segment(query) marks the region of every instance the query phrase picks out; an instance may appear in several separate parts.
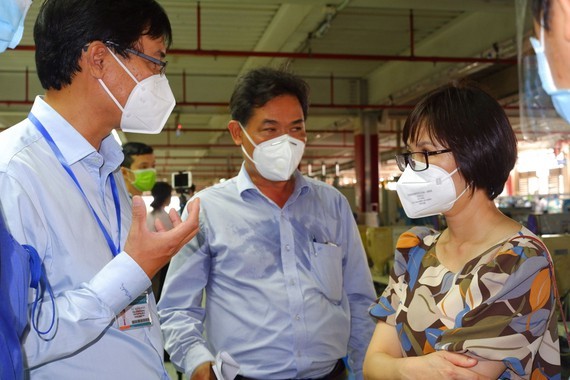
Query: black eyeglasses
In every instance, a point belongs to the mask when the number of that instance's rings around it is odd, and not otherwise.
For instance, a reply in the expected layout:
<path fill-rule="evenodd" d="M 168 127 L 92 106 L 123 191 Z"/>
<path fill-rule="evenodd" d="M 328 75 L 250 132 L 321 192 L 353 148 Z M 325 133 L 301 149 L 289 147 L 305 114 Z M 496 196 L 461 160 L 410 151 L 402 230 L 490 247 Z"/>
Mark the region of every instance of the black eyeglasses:
<path fill-rule="evenodd" d="M 168 62 L 166 61 L 162 61 L 160 60 L 145 54 L 136 50 L 128 48 L 124 49 L 127 53 L 132 54 L 147 60 L 160 67 L 160 75 L 163 76 L 165 75 Z M 119 46 L 119 45 L 115 43 L 110 41 L 105 41 L 105 45 L 111 46 L 115 48 Z"/>
<path fill-rule="evenodd" d="M 426 170 L 429 166 L 428 156 L 437 155 L 450 152 L 452 151 L 449 149 L 440 150 L 428 152 L 412 152 L 400 154 L 395 155 L 396 161 L 399 169 L 403 172 L 408 164 L 412 170 L 417 172 Z"/>

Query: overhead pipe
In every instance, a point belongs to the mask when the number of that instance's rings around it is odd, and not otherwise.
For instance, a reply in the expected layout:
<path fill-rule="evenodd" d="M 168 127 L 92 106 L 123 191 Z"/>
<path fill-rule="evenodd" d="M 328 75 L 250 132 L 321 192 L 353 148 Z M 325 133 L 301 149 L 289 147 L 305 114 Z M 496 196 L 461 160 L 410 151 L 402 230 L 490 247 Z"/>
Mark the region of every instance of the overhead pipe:
<path fill-rule="evenodd" d="M 197 49 L 200 50 L 201 50 L 201 12 L 200 1 L 198 1 L 197 4 Z"/>
<path fill-rule="evenodd" d="M 207 50 L 201 48 L 201 14 L 200 1 L 197 4 L 197 49 L 170 49 L 167 54 L 172 55 L 209 56 L 218 57 L 252 57 L 275 58 L 302 59 L 327 60 L 379 61 L 420 62 L 426 62 L 435 63 L 439 62 L 454 63 L 484 63 L 514 65 L 518 63 L 516 58 L 488 58 L 466 57 L 432 56 L 417 56 L 414 54 L 413 35 L 413 13 L 410 11 L 411 56 L 391 55 L 357 54 L 321 53 L 314 53 L 262 51 L 215 50 Z M 19 45 L 13 50 L 20 51 L 35 51 L 35 46 L 31 45 Z"/>
<path fill-rule="evenodd" d="M 156 149 L 208 149 L 212 148 L 221 149 L 237 148 L 236 144 L 153 144 L 153 148 Z M 337 148 L 353 149 L 355 145 L 351 144 L 307 144 L 306 147 L 308 149 L 339 149 Z M 378 145 L 379 149 L 396 149 L 396 146 L 388 145 Z M 175 158 L 171 156 L 170 159 Z M 199 157 L 195 158 L 199 160 Z"/>
<path fill-rule="evenodd" d="M 201 14 L 200 1 L 197 4 L 197 49 L 170 49 L 167 54 L 178 55 L 183 55 L 224 57 L 253 57 L 276 58 L 303 59 L 346 60 L 381 61 L 427 62 L 470 63 L 493 63 L 514 64 L 518 63 L 516 58 L 512 59 L 461 57 L 441 57 L 426 56 L 422 57 L 414 55 L 413 35 L 413 11 L 410 9 L 410 19 L 411 51 L 411 56 L 385 55 L 371 55 L 349 54 L 324 53 L 274 52 L 248 51 L 205 50 L 201 49 Z M 342 9 L 347 6 L 349 1 L 344 1 L 337 11 Z"/>
<path fill-rule="evenodd" d="M 420 62 L 439 63 L 437 62 L 454 63 L 483 63 L 513 65 L 517 64 L 517 58 L 489 58 L 467 57 L 431 56 L 405 56 L 395 55 L 355 54 L 321 53 L 280 52 L 262 51 L 217 50 L 192 49 L 172 49 L 168 50 L 168 55 L 176 55 L 226 57 L 252 57 L 275 58 L 302 59 L 327 60 L 379 61 Z M 12 50 L 21 51 L 35 51 L 35 46 L 31 45 L 20 45 Z"/>
<path fill-rule="evenodd" d="M 353 130 L 337 130 L 315 129 L 309 128 L 305 129 L 307 134 L 340 134 L 351 135 L 356 132 Z M 194 133 L 198 133 L 205 132 L 203 133 L 218 132 L 226 132 L 229 130 L 226 128 L 202 128 L 184 127 L 183 130 L 185 132 Z M 176 132 L 178 127 L 166 127 L 161 131 L 166 132 Z M 397 131 L 377 131 L 378 134 L 397 134 Z"/>
<path fill-rule="evenodd" d="M 513 65 L 517 64 L 517 58 L 488 58 L 466 57 L 426 56 L 410 56 L 388 55 L 358 54 L 318 53 L 284 52 L 256 51 L 220 50 L 176 49 L 170 49 L 167 54 L 176 55 L 203 56 L 224 57 L 252 57 L 275 58 L 302 59 L 327 60 L 377 61 L 421 62 L 438 63 L 436 62 L 457 63 L 484 63 Z M 16 47 L 16 50 L 31 50 L 29 45 L 20 47 Z"/>
<path fill-rule="evenodd" d="M 413 37 L 413 14 L 410 10 L 410 16 L 411 52 L 411 56 L 389 55 L 359 54 L 319 53 L 308 52 L 310 53 L 292 52 L 220 50 L 207 50 L 201 48 L 201 14 L 200 1 L 197 4 L 197 49 L 170 49 L 167 54 L 172 55 L 209 56 L 218 57 L 252 57 L 275 58 L 300 59 L 329 60 L 375 61 L 423 62 L 438 63 L 436 62 L 457 63 L 485 63 L 515 65 L 517 64 L 517 59 L 499 58 L 455 57 L 443 56 L 417 56 L 414 54 Z M 35 46 L 31 45 L 19 45 L 13 50 L 22 51 L 35 51 Z"/>
<path fill-rule="evenodd" d="M 414 47 L 414 20 L 413 11 L 411 8 L 409 13 L 410 37 L 410 56 L 415 56 Z"/>
<path fill-rule="evenodd" d="M 186 102 L 186 73 L 185 68 L 182 72 L 182 90 L 183 102 Z"/>
<path fill-rule="evenodd" d="M 333 105 L 334 103 L 334 75 L 332 72 L 330 75 L 330 104 Z"/>
<path fill-rule="evenodd" d="M 196 173 L 201 173 L 210 174 L 213 176 L 218 177 L 221 175 L 216 175 L 216 172 L 223 172 L 227 174 L 229 172 L 234 172 L 237 174 L 240 168 L 236 168 L 236 170 L 211 170 L 203 169 L 205 170 L 197 169 L 191 170 L 193 174 Z M 159 170 L 159 175 L 158 173 L 159 178 L 161 176 L 160 171 L 162 165 L 157 165 Z M 170 171 L 165 172 L 170 174 Z M 200 177 L 204 177 L 202 174 Z M 164 168 L 167 170 L 169 169 Z"/>
<path fill-rule="evenodd" d="M 153 144 L 153 149 L 192 149 L 190 148 L 199 149 L 205 149 L 214 148 L 218 149 L 237 148 L 239 147 L 234 144 Z M 306 149 L 323 149 L 354 148 L 354 145 L 338 144 L 307 144 Z"/>
<path fill-rule="evenodd" d="M 219 164 L 215 163 L 187 163 L 183 164 L 179 163 L 164 163 L 156 164 L 162 167 L 172 167 L 189 166 L 193 166 L 198 165 L 201 167 L 240 167 L 241 165 L 241 160 L 240 162 L 233 164 L 230 165 L 222 163 Z"/>
<path fill-rule="evenodd" d="M 315 103 L 310 104 L 310 108 L 331 109 L 377 110 L 387 109 L 392 110 L 412 110 L 415 105 L 404 105 L 382 104 L 368 104 L 364 105 L 360 104 L 324 104 Z M 186 102 L 177 102 L 176 106 L 183 107 L 228 107 L 228 102 Z M 33 102 L 29 100 L 0 100 L 0 103 L 8 106 L 13 105 L 32 105 Z M 519 110 L 519 106 L 503 106 L 503 109 Z"/>
<path fill-rule="evenodd" d="M 414 105 L 398 105 L 374 104 L 370 105 L 350 104 L 310 104 L 310 108 L 333 109 L 355 109 L 359 110 L 374 109 L 412 110 Z M 222 107 L 226 108 L 229 104 L 226 102 L 189 102 L 183 101 L 176 104 L 179 107 Z M 34 103 L 29 100 L 0 100 L 0 103 L 8 106 L 13 105 L 31 105 Z M 519 109 L 513 106 L 512 109 Z"/>
<path fill-rule="evenodd" d="M 168 158 L 169 160 L 178 159 L 186 159 L 184 160 L 193 159 L 199 160 L 206 159 L 233 159 L 242 161 L 244 157 L 240 156 L 231 156 L 225 155 L 221 156 L 211 155 L 199 157 L 191 156 L 169 156 Z M 338 155 L 303 155 L 303 160 L 312 160 L 329 159 L 327 158 L 336 159 L 351 159 L 352 156 Z M 166 156 L 158 156 L 157 154 L 156 159 L 166 159 Z"/>
<path fill-rule="evenodd" d="M 28 101 L 29 101 L 29 71 L 28 67 L 26 67 L 25 76 L 25 100 Z"/>

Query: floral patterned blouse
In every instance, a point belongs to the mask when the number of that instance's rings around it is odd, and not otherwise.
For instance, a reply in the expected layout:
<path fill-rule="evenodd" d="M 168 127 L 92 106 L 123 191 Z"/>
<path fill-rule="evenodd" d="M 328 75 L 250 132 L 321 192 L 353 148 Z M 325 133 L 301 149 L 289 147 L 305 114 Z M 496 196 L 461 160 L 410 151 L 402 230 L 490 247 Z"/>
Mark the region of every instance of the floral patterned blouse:
<path fill-rule="evenodd" d="M 438 261 L 434 247 L 440 233 L 424 227 L 415 227 L 400 236 L 396 248 L 395 263 L 390 275 L 389 284 L 376 304 L 370 308 L 370 314 L 374 317 L 396 327 L 404 356 L 420 356 L 439 350 L 445 350 L 467 354 L 480 360 L 502 361 L 507 367 L 500 379 L 560 379 L 560 355 L 556 321 L 554 288 L 550 273 L 550 259 L 532 233 L 524 227 L 513 237 L 496 245 L 467 263 L 459 273 L 451 272 Z"/>

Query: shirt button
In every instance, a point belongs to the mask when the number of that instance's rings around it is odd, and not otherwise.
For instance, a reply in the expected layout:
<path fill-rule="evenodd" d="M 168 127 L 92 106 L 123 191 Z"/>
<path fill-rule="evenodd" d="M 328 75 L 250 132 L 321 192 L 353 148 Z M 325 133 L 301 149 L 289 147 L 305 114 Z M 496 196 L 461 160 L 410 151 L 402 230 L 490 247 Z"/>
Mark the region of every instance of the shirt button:
<path fill-rule="evenodd" d="M 295 318 L 297 321 L 301 320 L 301 317 L 298 313 L 295 317 Z"/>
<path fill-rule="evenodd" d="M 290 251 L 290 246 L 291 245 L 287 244 L 286 243 L 285 248 L 287 251 Z"/>
<path fill-rule="evenodd" d="M 291 286 L 295 285 L 295 280 L 293 279 L 291 279 L 289 283 Z"/>

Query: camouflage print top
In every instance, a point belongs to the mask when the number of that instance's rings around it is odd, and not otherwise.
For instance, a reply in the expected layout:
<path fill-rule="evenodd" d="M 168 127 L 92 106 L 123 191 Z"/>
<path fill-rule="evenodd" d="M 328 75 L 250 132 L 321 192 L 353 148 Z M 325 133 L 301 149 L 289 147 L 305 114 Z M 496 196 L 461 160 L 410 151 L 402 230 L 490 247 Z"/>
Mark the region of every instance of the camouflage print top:
<path fill-rule="evenodd" d="M 370 314 L 378 319 L 396 327 L 404 356 L 418 356 L 441 350 L 463 353 L 482 360 L 503 361 L 507 368 L 500 378 L 547 379 L 560 378 L 560 356 L 556 321 L 554 288 L 550 273 L 550 258 L 534 235 L 524 227 L 513 237 L 496 245 L 467 263 L 459 273 L 453 273 L 440 263 L 435 252 L 435 246 L 439 233 L 424 227 L 415 227 L 400 236 L 395 253 L 395 264 L 390 275 L 389 284 L 376 304 L 370 308 Z"/>

